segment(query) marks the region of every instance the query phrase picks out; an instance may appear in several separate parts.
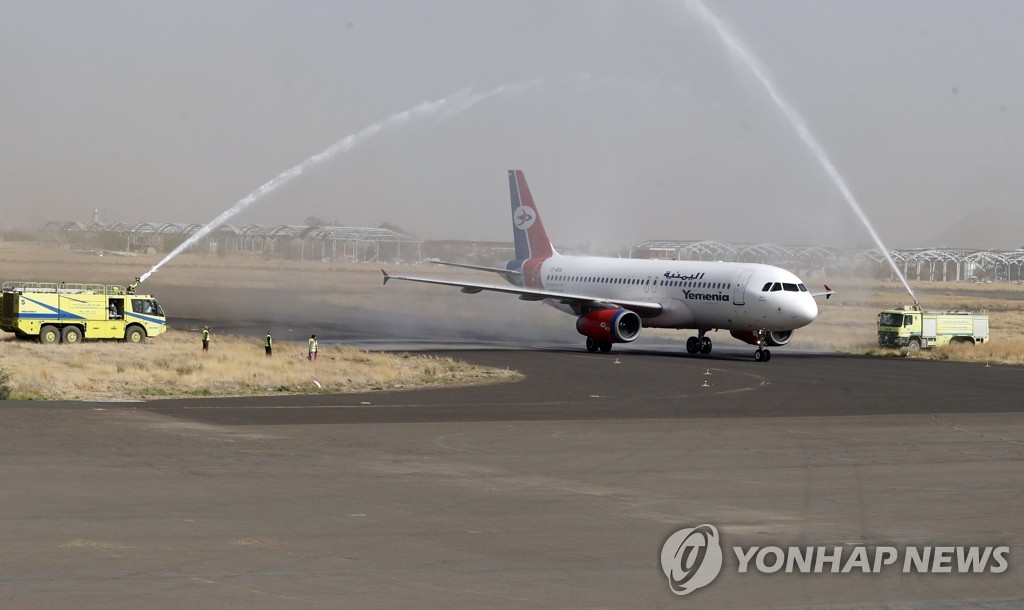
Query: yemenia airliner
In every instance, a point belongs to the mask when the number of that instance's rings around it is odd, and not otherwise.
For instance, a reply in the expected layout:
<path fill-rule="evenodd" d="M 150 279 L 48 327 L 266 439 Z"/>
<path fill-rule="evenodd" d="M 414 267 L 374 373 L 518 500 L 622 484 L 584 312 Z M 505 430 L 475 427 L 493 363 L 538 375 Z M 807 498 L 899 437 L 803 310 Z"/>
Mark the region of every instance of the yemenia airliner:
<path fill-rule="evenodd" d="M 788 344 L 795 329 L 811 324 L 819 313 L 814 297 L 833 294 L 827 285 L 824 292 L 812 294 L 795 274 L 775 266 L 735 262 L 671 261 L 559 255 L 552 247 L 521 169 L 508 171 L 511 196 L 512 219 L 516 258 L 499 268 L 436 261 L 443 264 L 497 273 L 509 282 L 511 286 L 384 274 L 384 284 L 393 279 L 459 287 L 470 294 L 488 291 L 513 294 L 526 301 L 542 301 L 577 317 L 576 328 L 585 338 L 588 352 L 609 352 L 613 344 L 633 342 L 644 328 L 696 329 L 697 333 L 685 342 L 688 354 L 710 354 L 712 347 L 709 330 L 729 330 L 732 336 L 757 347 L 753 358 L 761 363 L 772 358 L 768 347 Z"/>

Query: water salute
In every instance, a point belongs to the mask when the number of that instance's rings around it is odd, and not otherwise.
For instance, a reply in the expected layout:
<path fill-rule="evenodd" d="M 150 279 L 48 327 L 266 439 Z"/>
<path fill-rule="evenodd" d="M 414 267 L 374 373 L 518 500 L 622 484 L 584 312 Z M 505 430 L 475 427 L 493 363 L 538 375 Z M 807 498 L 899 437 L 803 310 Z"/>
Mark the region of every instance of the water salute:
<path fill-rule="evenodd" d="M 1024 56 L 1021 3 L 659 1 L 416 3 L 86 3 L 61 1 L 10 5 L 0 25 L 5 48 L 0 236 L 0 514 L 4 595 L 10 608 L 554 607 L 833 608 L 1023 607 L 1021 481 L 1024 477 L 1024 219 L 1019 204 L 1024 83 L 1010 58 Z"/>

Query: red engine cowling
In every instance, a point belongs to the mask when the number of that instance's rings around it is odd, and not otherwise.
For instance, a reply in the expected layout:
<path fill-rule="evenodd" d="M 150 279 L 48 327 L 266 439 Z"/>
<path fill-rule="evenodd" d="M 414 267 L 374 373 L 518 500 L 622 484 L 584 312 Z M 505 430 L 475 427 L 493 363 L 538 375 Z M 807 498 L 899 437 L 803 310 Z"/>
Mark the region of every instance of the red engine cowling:
<path fill-rule="evenodd" d="M 641 319 L 635 312 L 624 309 L 599 309 L 577 318 L 576 329 L 581 334 L 597 341 L 617 343 L 631 342 L 639 336 L 642 325 Z"/>
<path fill-rule="evenodd" d="M 767 333 L 765 343 L 769 346 L 781 346 L 789 343 L 793 334 L 793 330 L 787 331 L 776 331 Z M 752 331 L 731 331 L 730 334 L 735 338 L 752 345 L 757 345 L 758 342 L 756 333 Z"/>

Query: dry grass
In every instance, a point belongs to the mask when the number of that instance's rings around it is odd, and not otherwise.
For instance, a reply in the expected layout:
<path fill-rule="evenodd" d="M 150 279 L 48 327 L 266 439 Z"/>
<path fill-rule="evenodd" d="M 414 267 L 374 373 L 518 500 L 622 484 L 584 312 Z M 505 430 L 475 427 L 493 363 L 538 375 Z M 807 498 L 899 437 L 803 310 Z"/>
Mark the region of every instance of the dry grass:
<path fill-rule="evenodd" d="M 911 357 L 919 359 L 934 360 L 948 360 L 962 362 L 974 362 L 990 364 L 1002 364 L 1019 365 L 1024 363 L 1024 341 L 1009 342 L 1005 341 L 996 341 L 982 345 L 948 345 L 931 349 L 921 350 L 913 356 L 909 356 L 906 351 L 892 348 L 874 348 L 863 352 L 872 355 L 886 357 Z"/>
<path fill-rule="evenodd" d="M 208 353 L 201 353 L 196 334 L 173 330 L 160 337 L 141 344 L 126 344 L 118 342 L 88 342 L 73 346 L 40 344 L 11 338 L 1 341 L 0 368 L 11 373 L 11 399 L 42 400 L 73 399 L 78 400 L 140 399 L 157 397 L 267 395 L 286 393 L 342 393 L 433 386 L 476 384 L 517 380 L 521 376 L 513 371 L 472 366 L 446 358 L 373 353 L 342 346 L 321 347 L 315 370 L 306 359 L 306 345 L 276 341 L 273 357 L 266 357 L 260 340 L 217 335 Z M 318 389 L 313 383 L 314 378 L 322 385 Z"/>
<path fill-rule="evenodd" d="M 916 357 L 923 358 L 972 362 L 981 362 L 997 364 L 1019 364 L 1024 363 L 1024 341 L 995 341 L 991 343 L 979 346 L 963 345 L 949 345 L 927 351 L 920 352 Z"/>

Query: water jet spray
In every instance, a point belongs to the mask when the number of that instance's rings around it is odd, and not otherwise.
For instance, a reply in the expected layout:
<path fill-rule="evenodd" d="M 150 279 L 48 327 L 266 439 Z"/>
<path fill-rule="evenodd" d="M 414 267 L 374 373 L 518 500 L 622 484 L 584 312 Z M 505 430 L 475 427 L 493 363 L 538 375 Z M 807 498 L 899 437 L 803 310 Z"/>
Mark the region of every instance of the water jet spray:
<path fill-rule="evenodd" d="M 748 68 L 760 83 L 778 108 L 784 115 L 830 178 L 850 207 L 863 224 L 889 264 L 917 306 L 918 301 L 902 272 L 898 268 L 870 221 L 836 167 L 832 162 L 824 149 L 814 136 L 803 118 L 780 92 L 756 58 L 724 24 L 699 0 L 683 0 L 687 9 L 693 17 L 707 28 L 711 29 L 724 44 L 733 57 Z"/>
<path fill-rule="evenodd" d="M 399 127 L 413 119 L 437 115 L 448 118 L 463 112 L 481 101 L 499 94 L 517 92 L 541 84 L 540 78 L 530 81 L 502 85 L 484 93 L 473 93 L 471 88 L 467 88 L 441 99 L 424 102 L 410 109 L 392 115 L 340 140 L 328 148 L 278 175 L 245 197 L 197 231 L 144 274 L 137 278 L 136 285 L 145 281 L 162 266 L 249 206 L 305 172 L 309 168 L 350 150 L 362 142 L 382 132 Z"/>

